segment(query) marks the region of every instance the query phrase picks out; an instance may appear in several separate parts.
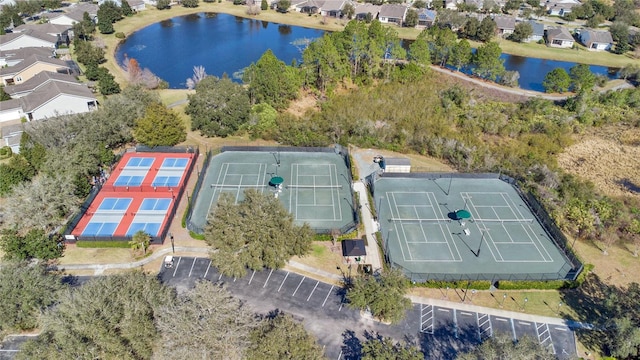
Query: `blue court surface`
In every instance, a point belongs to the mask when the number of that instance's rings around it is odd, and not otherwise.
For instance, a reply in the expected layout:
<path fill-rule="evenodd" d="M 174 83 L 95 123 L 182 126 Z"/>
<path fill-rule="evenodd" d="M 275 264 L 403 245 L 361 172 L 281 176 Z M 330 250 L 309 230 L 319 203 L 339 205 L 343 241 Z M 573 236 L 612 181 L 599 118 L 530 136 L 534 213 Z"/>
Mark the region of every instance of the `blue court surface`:
<path fill-rule="evenodd" d="M 140 186 L 144 180 L 144 176 L 130 176 L 121 174 L 116 180 L 114 183 L 114 186 Z"/>
<path fill-rule="evenodd" d="M 104 198 L 98 209 L 98 213 L 102 211 L 107 211 L 111 210 L 120 211 L 126 211 L 133 199 L 131 198 Z"/>
<path fill-rule="evenodd" d="M 133 157 L 131 158 L 130 158 L 126 165 L 126 167 L 150 168 L 153 163 L 155 159 L 156 158 L 148 157 Z"/>
<path fill-rule="evenodd" d="M 160 211 L 165 212 L 169 207 L 171 203 L 171 199 L 167 198 L 157 198 L 159 199 L 152 198 L 144 199 L 139 208 L 139 211 Z"/>
<path fill-rule="evenodd" d="M 185 158 L 165 158 L 162 163 L 161 168 L 178 168 L 183 169 L 187 166 L 189 159 Z"/>
<path fill-rule="evenodd" d="M 160 170 L 158 175 L 154 180 L 151 186 L 155 186 L 176 187 L 180 184 L 181 176 L 160 176 L 160 172 L 164 170 Z"/>
<path fill-rule="evenodd" d="M 115 232 L 119 224 L 118 222 L 112 223 L 114 222 L 97 222 L 91 221 L 85 228 L 81 235 L 86 236 L 112 236 Z"/>
<path fill-rule="evenodd" d="M 157 236 L 160 229 L 161 223 L 141 223 L 134 222 L 130 226 L 125 236 L 133 236 L 137 232 L 141 230 L 148 234 L 152 236 Z"/>

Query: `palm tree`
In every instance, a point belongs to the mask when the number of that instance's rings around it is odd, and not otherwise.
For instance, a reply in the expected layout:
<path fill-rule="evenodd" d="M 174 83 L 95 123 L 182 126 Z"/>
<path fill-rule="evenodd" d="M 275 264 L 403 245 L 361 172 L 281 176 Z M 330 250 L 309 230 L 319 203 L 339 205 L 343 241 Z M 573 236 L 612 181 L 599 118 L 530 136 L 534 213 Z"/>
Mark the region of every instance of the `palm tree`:
<path fill-rule="evenodd" d="M 128 243 L 131 247 L 133 251 L 140 250 L 140 248 L 143 252 L 143 255 L 146 255 L 146 251 L 150 244 L 151 236 L 142 230 L 139 230 L 133 235 L 132 240 Z"/>

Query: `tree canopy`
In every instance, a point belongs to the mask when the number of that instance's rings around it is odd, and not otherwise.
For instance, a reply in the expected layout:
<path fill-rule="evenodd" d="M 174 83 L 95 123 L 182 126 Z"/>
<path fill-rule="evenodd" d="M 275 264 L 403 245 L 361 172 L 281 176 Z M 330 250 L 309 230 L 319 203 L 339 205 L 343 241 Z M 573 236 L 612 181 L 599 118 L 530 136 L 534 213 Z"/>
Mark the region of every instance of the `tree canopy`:
<path fill-rule="evenodd" d="M 0 269 L 0 339 L 3 333 L 30 330 L 38 327 L 41 313 L 57 302 L 60 292 L 64 287 L 60 277 L 47 271 L 44 263 L 6 262 Z"/>
<path fill-rule="evenodd" d="M 365 335 L 366 340 L 362 343 L 361 358 L 363 360 L 422 360 L 425 358 L 418 348 L 402 342 L 396 342 L 391 338 L 382 336 L 379 334 L 373 334 L 366 332 Z"/>
<path fill-rule="evenodd" d="M 551 93 L 556 92 L 560 93 L 568 91 L 571 85 L 571 79 L 568 73 L 562 68 L 556 68 L 549 72 L 545 77 L 543 83 L 546 92 L 550 92 Z"/>
<path fill-rule="evenodd" d="M 553 360 L 557 357 L 547 348 L 542 347 L 538 341 L 528 336 L 521 336 L 516 343 L 510 335 L 497 334 L 486 340 L 476 348 L 468 353 L 461 354 L 456 358 L 459 360 L 493 360 L 510 359 L 533 360 Z"/>
<path fill-rule="evenodd" d="M 246 358 L 251 359 L 274 360 L 295 360 L 299 359 L 314 360 L 319 360 L 324 359 L 323 350 L 316 342 L 315 338 L 308 334 L 303 325 L 294 319 L 291 315 L 285 314 L 276 310 L 265 317 L 255 329 L 251 333 L 250 337 L 251 341 Z"/>
<path fill-rule="evenodd" d="M 366 275 L 356 277 L 348 287 L 346 297 L 350 306 L 356 308 L 363 309 L 369 309 L 373 316 L 391 322 L 398 322 L 404 318 L 406 312 L 411 306 L 411 301 L 405 297 L 405 293 L 409 286 L 409 283 L 405 276 L 400 270 L 392 268 L 377 275 Z"/>
<path fill-rule="evenodd" d="M 209 218 L 205 231 L 205 240 L 212 248 L 211 254 L 212 264 L 217 267 L 221 273 L 228 276 L 241 277 L 246 274 L 246 268 L 254 270 L 261 270 L 265 268 L 277 269 L 283 267 L 291 256 L 308 254 L 313 236 L 313 232 L 307 224 L 300 226 L 294 224 L 293 217 L 284 207 L 280 201 L 268 192 L 264 194 L 254 189 L 249 189 L 244 192 L 244 199 L 235 205 L 235 197 L 227 193 L 221 195 Z"/>
<path fill-rule="evenodd" d="M 473 58 L 474 67 L 473 72 L 479 76 L 487 79 L 494 80 L 504 74 L 505 70 L 502 59 L 500 58 L 501 50 L 497 42 L 489 42 L 478 47 L 477 51 Z"/>
<path fill-rule="evenodd" d="M 188 96 L 189 103 L 185 111 L 191 118 L 192 130 L 200 130 L 203 135 L 210 136 L 218 136 L 225 137 L 232 134 L 249 120 L 250 106 L 249 97 L 246 90 L 239 84 L 233 82 L 228 78 L 219 78 L 211 76 L 207 76 L 196 85 L 196 93 Z"/>
<path fill-rule="evenodd" d="M 37 339 L 28 341 L 18 355 L 18 359 L 132 359 L 147 359 L 151 357 L 156 342 L 159 338 L 159 333 L 154 324 L 154 319 L 158 313 L 160 306 L 173 302 L 173 291 L 162 285 L 155 277 L 136 271 L 128 273 L 95 278 L 76 289 L 63 293 L 57 306 L 44 314 L 42 321 L 42 333 Z"/>
<path fill-rule="evenodd" d="M 150 147 L 163 146 L 173 146 L 186 140 L 186 131 L 185 126 L 177 114 L 160 103 L 153 103 L 146 108 L 144 117 L 137 120 L 133 133 L 134 137 L 137 141 Z"/>
<path fill-rule="evenodd" d="M 245 71 L 243 77 L 243 82 L 248 85 L 250 99 L 253 104 L 264 102 L 279 110 L 287 107 L 290 101 L 296 98 L 302 82 L 298 69 L 287 65 L 276 57 L 269 48 L 260 58 L 256 63 L 252 63 Z"/>
<path fill-rule="evenodd" d="M 43 229 L 37 228 L 28 229 L 25 234 L 21 234 L 16 228 L 10 228 L 0 231 L 0 248 L 4 253 L 4 258 L 11 260 L 27 260 L 34 259 L 49 260 L 61 257 L 64 249 L 64 244 L 60 236 L 56 234 L 50 235 L 46 233 Z"/>

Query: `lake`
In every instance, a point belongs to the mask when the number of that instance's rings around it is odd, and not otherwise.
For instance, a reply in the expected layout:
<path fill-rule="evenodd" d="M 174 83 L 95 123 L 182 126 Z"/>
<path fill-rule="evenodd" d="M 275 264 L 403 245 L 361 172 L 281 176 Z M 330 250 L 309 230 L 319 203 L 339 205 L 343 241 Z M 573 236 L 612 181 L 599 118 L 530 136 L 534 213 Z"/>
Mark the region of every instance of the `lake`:
<path fill-rule="evenodd" d="M 277 57 L 288 64 L 294 60 L 301 61 L 301 50 L 305 42 L 322 36 L 325 31 L 243 18 L 225 14 L 209 13 L 197 13 L 190 15 L 172 18 L 146 27 L 132 34 L 121 44 L 116 52 L 116 60 L 121 63 L 125 56 L 136 59 L 142 67 L 148 68 L 158 76 L 169 83 L 170 88 L 185 88 L 186 79 L 192 76 L 194 66 L 203 66 L 208 74 L 220 77 L 225 73 L 238 81 L 243 69 L 259 59 L 267 49 L 271 49 Z M 560 66 L 568 71 L 575 63 L 524 57 L 503 54 L 505 69 L 520 72 L 519 84 L 522 89 L 544 91 L 542 81 L 548 72 Z M 618 70 L 600 66 L 590 66 L 592 72 L 615 78 Z"/>

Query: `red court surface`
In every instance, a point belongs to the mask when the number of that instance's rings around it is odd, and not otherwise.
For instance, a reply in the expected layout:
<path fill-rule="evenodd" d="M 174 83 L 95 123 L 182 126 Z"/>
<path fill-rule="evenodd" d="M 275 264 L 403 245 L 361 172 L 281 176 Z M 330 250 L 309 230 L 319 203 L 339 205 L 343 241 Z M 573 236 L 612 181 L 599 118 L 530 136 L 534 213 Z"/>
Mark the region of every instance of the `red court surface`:
<path fill-rule="evenodd" d="M 173 217 L 179 200 L 194 164 L 197 153 L 158 153 L 131 152 L 125 153 L 70 234 L 78 240 L 128 239 L 140 229 L 151 235 L 155 243 L 162 240 Z"/>

